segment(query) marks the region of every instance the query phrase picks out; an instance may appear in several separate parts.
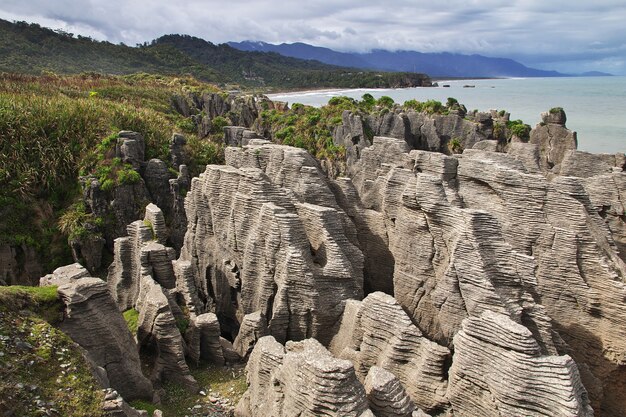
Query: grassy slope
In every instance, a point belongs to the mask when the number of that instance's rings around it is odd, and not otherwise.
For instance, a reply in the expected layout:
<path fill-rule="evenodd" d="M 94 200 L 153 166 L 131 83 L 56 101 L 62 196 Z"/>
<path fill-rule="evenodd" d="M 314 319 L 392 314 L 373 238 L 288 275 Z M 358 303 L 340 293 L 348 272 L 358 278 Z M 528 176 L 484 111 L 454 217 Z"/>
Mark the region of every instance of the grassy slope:
<path fill-rule="evenodd" d="M 59 321 L 62 305 L 57 296 L 56 287 L 0 287 L 0 415 L 37 416 L 45 415 L 42 410 L 57 410 L 50 415 L 104 417 L 101 407 L 103 395 L 96 381 L 90 373 L 88 365 L 77 346 L 63 333 L 50 324 Z"/>
<path fill-rule="evenodd" d="M 14 245 L 27 244 L 46 254 L 48 270 L 71 261 L 65 238 L 59 233 L 58 218 L 79 196 L 78 174 L 100 173 L 112 163 L 106 154 L 115 141 L 107 141 L 109 148 L 104 149 L 103 142 L 113 133 L 123 130 L 134 130 L 142 133 L 146 140 L 148 158 L 167 156 L 169 143 L 172 133 L 185 131 L 189 121 L 171 109 L 171 97 L 189 91 L 218 91 L 214 86 L 191 79 L 143 75 L 120 77 L 92 75 L 35 77 L 19 75 L 0 74 L 0 186 L 0 242 Z M 219 151 L 214 144 L 187 134 L 189 146 L 199 163 L 219 162 Z"/>
<path fill-rule="evenodd" d="M 50 415 L 73 417 L 104 417 L 101 407 L 103 393 L 90 372 L 89 367 L 80 350 L 65 334 L 55 327 L 62 317 L 62 304 L 58 297 L 56 287 L 44 287 L 0 286 L 0 415 L 7 415 L 31 417 L 46 415 L 42 410 L 57 410 Z M 139 409 L 150 410 L 161 409 L 167 416 L 180 417 L 191 414 L 192 406 L 201 405 L 195 412 L 210 411 L 222 416 L 223 408 L 209 400 L 216 395 L 222 403 L 226 398 L 231 406 L 237 403 L 247 388 L 243 368 L 219 368 L 205 364 L 192 369 L 192 373 L 207 395 L 189 394 L 185 388 L 173 383 L 165 383 L 162 404 L 157 406 L 146 401 L 135 401 L 131 404 Z M 124 315 L 130 327 L 136 328 L 137 311 L 131 310 Z"/>

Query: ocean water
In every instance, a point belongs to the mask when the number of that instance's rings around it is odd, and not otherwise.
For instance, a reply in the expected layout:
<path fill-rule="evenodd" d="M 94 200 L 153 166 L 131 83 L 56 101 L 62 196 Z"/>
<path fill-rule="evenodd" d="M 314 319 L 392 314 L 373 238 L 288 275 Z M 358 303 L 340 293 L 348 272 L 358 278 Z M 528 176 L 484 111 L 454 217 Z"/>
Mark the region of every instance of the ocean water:
<path fill-rule="evenodd" d="M 567 115 L 566 127 L 578 133 L 578 149 L 596 153 L 626 152 L 626 77 L 581 77 L 579 78 L 536 78 L 439 81 L 440 87 L 429 88 L 328 90 L 277 94 L 268 95 L 275 100 L 286 101 L 290 104 L 297 103 L 319 106 L 326 104 L 331 97 L 342 95 L 360 99 L 363 94 L 369 93 L 377 98 L 384 95 L 391 96 L 398 104 L 410 99 L 421 101 L 435 99 L 445 103 L 448 97 L 454 97 L 469 110 L 477 109 L 483 111 L 492 109 L 505 110 L 511 113 L 511 119 L 520 119 L 533 127 L 542 120 L 539 114 L 553 107 L 563 107 Z M 463 85 L 473 85 L 475 88 L 464 88 Z M 448 88 L 441 87 L 444 83 L 451 86 Z"/>

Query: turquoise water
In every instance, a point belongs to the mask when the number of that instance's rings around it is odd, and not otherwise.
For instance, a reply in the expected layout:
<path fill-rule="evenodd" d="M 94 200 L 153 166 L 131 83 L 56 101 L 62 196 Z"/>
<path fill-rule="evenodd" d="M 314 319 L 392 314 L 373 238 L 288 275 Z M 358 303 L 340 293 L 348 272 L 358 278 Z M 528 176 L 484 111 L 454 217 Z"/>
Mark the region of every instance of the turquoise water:
<path fill-rule="evenodd" d="M 534 127 L 540 120 L 540 113 L 548 110 L 553 107 L 563 107 L 567 115 L 567 127 L 578 133 L 578 148 L 585 151 L 600 153 L 626 152 L 626 77 L 589 77 L 585 78 L 537 78 L 517 79 L 461 80 L 439 82 L 439 85 L 450 84 L 449 88 L 440 87 L 432 88 L 335 90 L 276 94 L 268 96 L 275 100 L 319 106 L 327 103 L 332 96 L 344 95 L 359 99 L 366 91 L 377 98 L 386 95 L 401 103 L 410 99 L 424 100 L 435 99 L 445 103 L 448 97 L 453 97 L 466 106 L 468 110 L 477 109 L 484 111 L 492 109 L 505 110 L 511 112 L 511 119 L 520 119 Z M 474 85 L 476 88 L 463 88 L 464 85 Z"/>

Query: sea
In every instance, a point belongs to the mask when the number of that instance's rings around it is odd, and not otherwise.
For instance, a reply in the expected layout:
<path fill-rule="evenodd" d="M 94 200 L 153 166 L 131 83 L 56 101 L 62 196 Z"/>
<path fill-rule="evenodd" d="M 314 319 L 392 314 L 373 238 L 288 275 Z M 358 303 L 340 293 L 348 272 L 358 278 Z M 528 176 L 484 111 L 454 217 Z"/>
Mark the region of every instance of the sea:
<path fill-rule="evenodd" d="M 268 96 L 274 100 L 318 106 L 325 105 L 332 96 L 346 96 L 359 99 L 367 92 L 377 98 L 388 95 L 399 104 L 411 99 L 422 101 L 433 99 L 445 103 L 448 97 L 454 97 L 469 110 L 477 109 L 484 112 L 493 109 L 509 111 L 512 120 L 520 119 L 533 127 L 541 121 L 540 114 L 554 107 L 561 107 L 565 110 L 567 117 L 566 127 L 577 132 L 579 150 L 596 153 L 607 153 L 626 152 L 626 76 L 606 77 L 521 78 L 438 81 L 439 87 L 425 87 L 394 89 L 365 89 L 325 90 L 272 94 Z"/>

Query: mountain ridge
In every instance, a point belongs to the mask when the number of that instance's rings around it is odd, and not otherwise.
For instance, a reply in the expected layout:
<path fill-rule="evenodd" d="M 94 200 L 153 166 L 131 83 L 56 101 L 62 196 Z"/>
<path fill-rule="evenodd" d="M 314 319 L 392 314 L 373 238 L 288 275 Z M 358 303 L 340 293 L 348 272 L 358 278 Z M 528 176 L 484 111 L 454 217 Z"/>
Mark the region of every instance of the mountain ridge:
<path fill-rule="evenodd" d="M 425 74 L 372 71 L 337 66 L 275 54 L 271 55 L 241 51 L 224 44 L 217 45 L 203 39 L 187 35 L 166 35 L 133 47 L 122 44 L 117 45 L 106 41 L 97 41 L 91 38 L 51 29 L 25 22 L 11 22 L 0 19 L 0 71 L 35 75 L 50 72 L 69 74 L 88 72 L 117 75 L 123 75 L 141 72 L 168 75 L 191 75 L 200 80 L 224 85 L 233 84 L 237 87 L 294 89 L 303 88 L 394 88 L 430 85 L 430 80 Z"/>
<path fill-rule="evenodd" d="M 405 50 L 391 51 L 379 49 L 375 49 L 367 53 L 361 53 L 341 52 L 300 42 L 292 43 L 273 44 L 260 41 L 244 41 L 240 42 L 228 42 L 228 45 L 241 50 L 263 52 L 273 52 L 292 57 L 303 59 L 313 59 L 335 65 L 347 65 L 364 69 L 372 69 L 390 71 L 408 71 L 423 72 L 437 78 L 446 77 L 563 77 L 575 75 L 537 69 L 528 67 L 510 58 L 488 57 L 477 54 L 470 55 L 446 52 L 426 53 Z M 586 73 L 579 76 L 587 76 Z"/>

